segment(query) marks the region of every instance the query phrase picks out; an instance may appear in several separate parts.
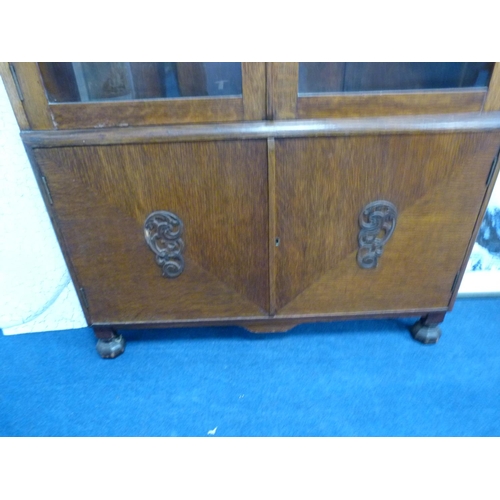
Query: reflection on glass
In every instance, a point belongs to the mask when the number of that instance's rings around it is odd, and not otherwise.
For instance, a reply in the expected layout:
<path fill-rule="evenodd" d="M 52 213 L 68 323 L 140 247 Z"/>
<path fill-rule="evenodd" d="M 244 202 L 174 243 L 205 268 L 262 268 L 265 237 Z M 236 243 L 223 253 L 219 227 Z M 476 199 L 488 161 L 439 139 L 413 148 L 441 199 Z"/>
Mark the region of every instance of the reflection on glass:
<path fill-rule="evenodd" d="M 241 63 L 210 62 L 206 63 L 193 62 L 177 63 L 169 62 L 155 63 L 101 62 L 67 63 L 38 63 L 49 101 L 54 103 L 61 102 L 80 102 L 193 97 L 216 96 L 242 96 L 242 80 Z"/>
<path fill-rule="evenodd" d="M 494 63 L 476 62 L 441 63 L 333 63 L 309 63 L 299 63 L 299 94 L 320 93 L 355 92 L 446 89 L 488 86 Z"/>

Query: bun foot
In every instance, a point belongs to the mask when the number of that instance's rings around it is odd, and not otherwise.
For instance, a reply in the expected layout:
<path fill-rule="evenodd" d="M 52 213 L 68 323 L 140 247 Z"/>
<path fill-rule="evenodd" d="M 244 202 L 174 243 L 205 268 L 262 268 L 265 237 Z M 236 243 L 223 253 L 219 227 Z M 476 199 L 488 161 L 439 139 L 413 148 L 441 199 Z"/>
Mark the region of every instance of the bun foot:
<path fill-rule="evenodd" d="M 423 324 L 422 320 L 418 320 L 410 329 L 411 334 L 414 339 L 421 342 L 425 344 L 435 344 L 439 339 L 441 335 L 441 330 L 439 326 L 435 325 L 427 326 Z"/>
<path fill-rule="evenodd" d="M 423 317 L 413 325 L 410 329 L 411 334 L 414 339 L 425 344 L 435 344 L 441 336 L 441 330 L 439 325 L 444 319 L 446 312 L 433 312 Z"/>
<path fill-rule="evenodd" d="M 121 335 L 113 339 L 108 341 L 99 339 L 96 346 L 97 351 L 103 359 L 110 359 L 115 358 L 120 355 L 125 351 L 125 338 Z"/>
<path fill-rule="evenodd" d="M 116 333 L 112 328 L 102 327 L 94 327 L 94 332 L 98 340 L 97 342 L 96 349 L 99 355 L 104 359 L 112 359 L 117 357 L 125 351 L 125 340 L 123 336 Z"/>

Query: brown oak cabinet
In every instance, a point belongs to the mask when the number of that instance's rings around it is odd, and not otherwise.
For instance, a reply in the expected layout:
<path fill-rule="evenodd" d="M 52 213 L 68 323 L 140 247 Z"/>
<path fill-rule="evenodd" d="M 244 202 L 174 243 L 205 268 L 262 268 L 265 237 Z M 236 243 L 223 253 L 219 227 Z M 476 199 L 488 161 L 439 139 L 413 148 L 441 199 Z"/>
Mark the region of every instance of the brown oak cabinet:
<path fill-rule="evenodd" d="M 256 332 L 284 331 L 301 322 L 369 317 L 422 316 L 410 331 L 418 341 L 436 343 L 441 333 L 438 325 L 452 306 L 495 180 L 500 142 L 500 65 L 492 63 L 1 63 L 0 70 L 21 129 L 21 134 L 88 321 L 95 328 L 100 356 L 113 358 L 124 351 L 125 340 L 115 332 L 130 327 L 237 324 Z"/>

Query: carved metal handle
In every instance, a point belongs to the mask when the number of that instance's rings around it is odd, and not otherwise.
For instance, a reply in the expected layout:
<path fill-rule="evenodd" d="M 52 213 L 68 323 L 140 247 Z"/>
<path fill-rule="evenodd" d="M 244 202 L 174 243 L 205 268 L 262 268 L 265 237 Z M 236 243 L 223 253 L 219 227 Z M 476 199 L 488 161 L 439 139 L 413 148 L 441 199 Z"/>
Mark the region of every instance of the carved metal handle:
<path fill-rule="evenodd" d="M 149 247 L 156 255 L 156 262 L 162 269 L 162 276 L 169 278 L 176 278 L 184 271 L 184 259 L 182 253 L 184 249 L 184 243 L 181 237 L 184 229 L 183 223 L 177 215 L 171 212 L 165 211 L 154 211 L 146 219 L 144 225 L 144 231 L 145 239 Z"/>
<path fill-rule="evenodd" d="M 359 216 L 359 221 L 360 231 L 358 237 L 359 249 L 357 255 L 357 262 L 361 268 L 368 269 L 377 267 L 378 261 L 383 252 L 384 246 L 392 235 L 396 226 L 397 216 L 397 208 L 391 203 L 384 200 L 379 200 L 369 203 L 364 207 Z"/>

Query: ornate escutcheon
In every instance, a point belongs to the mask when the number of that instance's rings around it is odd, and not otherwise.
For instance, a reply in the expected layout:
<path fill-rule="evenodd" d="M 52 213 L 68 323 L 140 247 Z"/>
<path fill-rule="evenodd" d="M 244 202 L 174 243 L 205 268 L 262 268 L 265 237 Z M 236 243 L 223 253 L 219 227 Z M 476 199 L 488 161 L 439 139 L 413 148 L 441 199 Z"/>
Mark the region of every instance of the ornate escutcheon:
<path fill-rule="evenodd" d="M 146 241 L 151 250 L 156 254 L 156 262 L 162 269 L 162 276 L 169 278 L 176 278 L 184 271 L 184 259 L 182 253 L 184 249 L 184 243 L 181 237 L 183 233 L 184 226 L 180 218 L 172 212 L 164 211 L 154 211 L 146 219 L 144 225 L 144 233 Z"/>
<path fill-rule="evenodd" d="M 359 221 L 360 231 L 358 237 L 359 249 L 357 255 L 357 261 L 360 267 L 365 269 L 369 269 L 377 267 L 379 257 L 382 255 L 384 246 L 393 233 L 396 226 L 397 216 L 397 208 L 391 203 L 384 200 L 379 200 L 368 204 L 364 207 L 359 216 Z"/>

